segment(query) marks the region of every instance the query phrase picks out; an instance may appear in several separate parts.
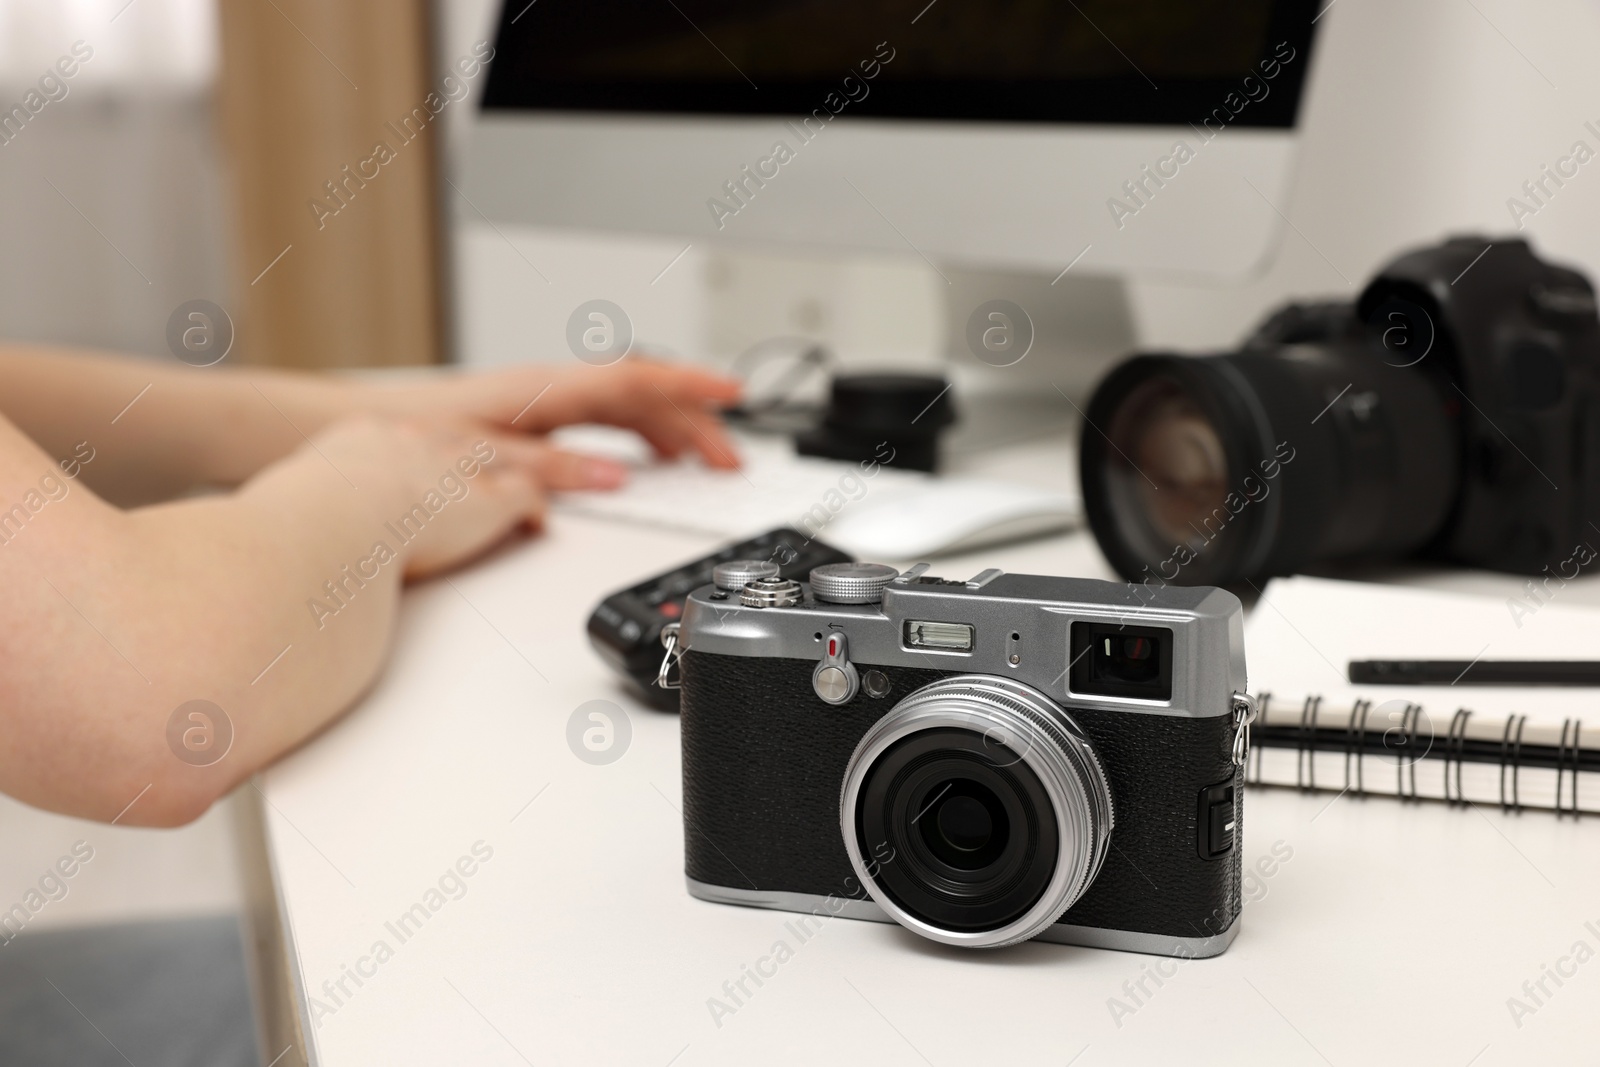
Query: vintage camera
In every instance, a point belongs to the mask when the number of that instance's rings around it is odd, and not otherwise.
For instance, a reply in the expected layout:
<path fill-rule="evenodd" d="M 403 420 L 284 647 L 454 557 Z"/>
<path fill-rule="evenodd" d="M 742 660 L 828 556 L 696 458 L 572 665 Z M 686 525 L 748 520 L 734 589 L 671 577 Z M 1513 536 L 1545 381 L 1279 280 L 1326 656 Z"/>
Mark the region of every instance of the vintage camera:
<path fill-rule="evenodd" d="M 1091 528 L 1111 564 L 1130 581 L 1220 585 L 1290 573 L 1327 559 L 1417 556 L 1526 574 L 1567 566 L 1600 527 L 1600 327 L 1593 288 L 1577 271 L 1543 262 L 1521 239 L 1460 238 L 1399 256 L 1350 304 L 1293 305 L 1276 314 L 1236 353 L 1201 358 L 1141 355 L 1112 370 L 1088 406 L 1080 453 L 1083 494 Z"/>
<path fill-rule="evenodd" d="M 1249 721 L 1240 601 L 1222 589 L 1164 588 L 985 571 L 964 582 L 874 564 L 844 563 L 816 567 L 807 581 L 730 578 L 691 592 L 679 627 L 665 635 L 664 683 L 681 685 L 686 871 L 690 894 L 710 901 L 901 923 L 924 937 L 958 946 L 995 947 L 1030 939 L 1192 957 L 1221 954 L 1238 932 L 1243 769 Z"/>

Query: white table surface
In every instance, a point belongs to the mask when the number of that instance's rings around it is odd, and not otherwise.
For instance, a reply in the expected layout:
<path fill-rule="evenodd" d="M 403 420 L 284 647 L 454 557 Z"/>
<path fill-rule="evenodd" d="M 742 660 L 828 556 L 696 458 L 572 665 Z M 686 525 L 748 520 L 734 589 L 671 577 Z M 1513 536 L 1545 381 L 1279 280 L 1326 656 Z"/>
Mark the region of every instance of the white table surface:
<path fill-rule="evenodd" d="M 326 1067 L 413 1064 L 906 1064 L 1414 1064 L 1477 1065 L 1593 1062 L 1600 958 L 1588 960 L 1518 1027 L 1506 1003 L 1581 940 L 1600 951 L 1600 822 L 1395 803 L 1260 789 L 1249 792 L 1242 847 L 1246 864 L 1292 849 L 1247 902 L 1238 939 L 1223 957 L 1184 963 L 1138 1006 L 1125 992 L 1158 958 L 1037 943 L 980 953 L 933 945 L 895 926 L 835 918 L 803 945 L 785 926 L 790 914 L 697 902 L 684 889 L 677 716 L 644 709 L 588 648 L 583 621 L 602 594 L 713 548 L 710 540 L 561 516 L 546 535 L 459 575 L 408 592 L 391 667 L 368 699 L 320 738 L 262 776 L 269 848 L 305 990 L 335 1009 L 313 1025 L 310 1061 Z M 1079 534 L 937 563 L 936 572 L 962 578 L 983 568 L 1110 577 L 1089 536 Z M 567 747 L 567 719 L 580 704 L 599 698 L 625 708 L 633 738 L 618 762 L 590 766 Z M 403 944 L 387 928 L 481 840 L 494 854 Z M 794 953 L 733 1015 L 714 1020 L 707 1002 L 782 939 Z M 323 990 L 383 940 L 394 952 L 339 1005 Z M 1461 575 L 1457 587 L 1505 589 L 1509 579 Z M 1114 1018 L 1112 997 L 1138 1010 Z"/>

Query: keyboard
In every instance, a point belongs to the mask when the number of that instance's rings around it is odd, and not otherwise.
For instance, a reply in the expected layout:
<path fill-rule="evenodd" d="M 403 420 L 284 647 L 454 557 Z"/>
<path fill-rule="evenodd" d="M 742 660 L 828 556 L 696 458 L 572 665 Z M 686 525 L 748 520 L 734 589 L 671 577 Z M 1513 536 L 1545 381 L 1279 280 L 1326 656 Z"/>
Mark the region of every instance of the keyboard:
<path fill-rule="evenodd" d="M 712 470 L 692 461 L 666 464 L 644 462 L 636 449 L 622 456 L 612 442 L 587 434 L 562 433 L 559 439 L 562 446 L 620 457 L 633 468 L 629 484 L 619 491 L 582 491 L 561 494 L 553 504 L 555 510 L 644 525 L 669 528 L 734 539 L 779 526 L 789 526 L 810 536 L 821 536 L 824 528 L 853 504 L 868 499 L 917 490 L 935 481 L 927 474 L 877 466 L 870 475 L 857 464 L 797 456 L 789 439 L 745 436 L 738 439 L 743 466 L 739 471 Z"/>
<path fill-rule="evenodd" d="M 630 483 L 618 491 L 569 492 L 554 498 L 553 509 L 654 528 L 670 528 L 732 540 L 784 525 L 862 558 L 904 561 L 1069 530 L 1081 521 L 1081 507 L 1076 495 L 1045 490 L 994 477 L 934 477 L 925 473 L 798 456 L 786 438 L 742 436 L 739 447 L 744 466 L 740 471 L 712 470 L 691 461 L 669 464 L 654 463 L 636 439 L 608 436 L 611 432 L 586 427 L 556 435 L 563 447 L 609 455 L 633 467 Z"/>

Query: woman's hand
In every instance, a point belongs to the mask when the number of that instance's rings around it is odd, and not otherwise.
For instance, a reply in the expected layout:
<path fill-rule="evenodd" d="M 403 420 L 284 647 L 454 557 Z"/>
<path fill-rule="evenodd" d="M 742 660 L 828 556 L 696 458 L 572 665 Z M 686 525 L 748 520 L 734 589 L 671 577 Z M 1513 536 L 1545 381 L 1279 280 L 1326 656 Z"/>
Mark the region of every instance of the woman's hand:
<path fill-rule="evenodd" d="M 373 536 L 392 545 L 407 578 L 427 577 L 471 561 L 513 533 L 541 529 L 547 506 L 545 490 L 612 488 L 622 483 L 627 471 L 612 461 L 563 451 L 537 438 L 515 436 L 463 420 L 434 418 L 403 421 L 356 415 L 333 424 L 286 464 L 315 465 L 325 462 L 359 493 L 373 512 Z"/>
<path fill-rule="evenodd" d="M 719 410 L 737 401 L 742 389 L 737 381 L 700 369 L 632 357 L 607 367 L 530 365 L 486 372 L 456 374 L 440 380 L 365 387 L 354 403 L 402 417 L 430 414 L 472 419 L 505 432 L 544 433 L 565 425 L 596 423 L 636 430 L 663 458 L 676 458 L 687 452 L 699 455 L 709 466 L 727 469 L 739 466 L 737 454 L 719 416 Z"/>
<path fill-rule="evenodd" d="M 0 501 L 50 497 L 0 549 L 0 768 L 0 790 L 50 810 L 130 824 L 173 825 L 190 820 L 250 775 L 313 735 L 370 687 L 389 651 L 404 577 L 429 575 L 463 564 L 519 530 L 543 522 L 545 489 L 613 487 L 625 476 L 620 465 L 553 449 L 539 436 L 558 426 L 589 420 L 637 430 L 667 457 L 695 451 L 716 467 L 737 464 L 715 411 L 738 397 L 737 384 L 704 372 L 630 359 L 612 367 L 528 368 L 435 378 L 405 386 L 269 371 L 215 372 L 45 350 L 0 350 Z M 169 745 L 174 711 L 197 699 L 215 704 L 233 725 L 232 745 L 214 764 L 193 764 Z M 61 481 L 59 458 L 89 456 Z M 194 494 L 194 488 L 237 486 L 235 492 Z"/>
<path fill-rule="evenodd" d="M 129 824 L 173 825 L 190 820 L 257 770 L 314 734 L 370 687 L 385 661 L 395 628 L 403 580 L 459 566 L 544 517 L 544 487 L 595 484 L 590 461 L 469 421 L 421 418 L 403 421 L 368 415 L 338 419 L 253 475 L 236 492 L 199 495 L 126 510 L 108 504 L 6 420 L 0 417 L 0 502 L 36 501 L 13 509 L 0 558 L 0 790 L 49 810 Z M 175 712 L 197 699 L 214 706 L 232 727 L 232 742 L 214 761 L 194 763 L 175 747 L 170 730 Z"/>
<path fill-rule="evenodd" d="M 123 507 L 186 496 L 196 489 L 239 486 L 344 418 L 363 414 L 407 421 L 458 420 L 525 442 L 561 426 L 592 421 L 637 431 L 665 458 L 696 453 L 711 467 L 734 468 L 739 461 L 717 414 L 741 395 L 738 382 L 706 371 L 630 356 L 613 366 L 527 365 L 493 371 L 447 371 L 392 384 L 352 377 L 250 369 L 165 367 L 138 360 L 0 345 L 0 412 L 58 459 L 90 446 L 100 457 L 84 470 L 84 483 Z M 554 489 L 621 483 L 621 467 L 555 455 L 546 485 Z"/>

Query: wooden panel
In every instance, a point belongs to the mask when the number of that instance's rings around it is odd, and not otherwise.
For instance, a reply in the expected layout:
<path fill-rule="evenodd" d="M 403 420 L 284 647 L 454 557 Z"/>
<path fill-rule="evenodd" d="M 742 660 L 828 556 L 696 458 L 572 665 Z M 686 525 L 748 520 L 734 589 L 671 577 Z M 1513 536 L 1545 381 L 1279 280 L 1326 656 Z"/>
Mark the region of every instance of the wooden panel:
<path fill-rule="evenodd" d="M 221 0 L 222 58 L 219 93 L 230 186 L 237 336 L 233 361 L 304 367 L 361 367 L 437 363 L 442 352 L 435 152 L 443 132 L 428 107 L 429 19 L 425 0 Z"/>

